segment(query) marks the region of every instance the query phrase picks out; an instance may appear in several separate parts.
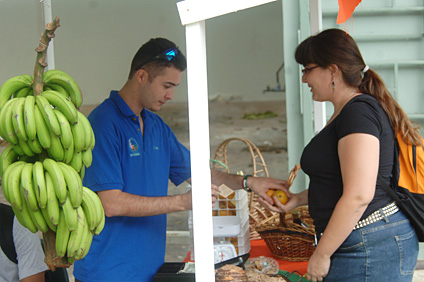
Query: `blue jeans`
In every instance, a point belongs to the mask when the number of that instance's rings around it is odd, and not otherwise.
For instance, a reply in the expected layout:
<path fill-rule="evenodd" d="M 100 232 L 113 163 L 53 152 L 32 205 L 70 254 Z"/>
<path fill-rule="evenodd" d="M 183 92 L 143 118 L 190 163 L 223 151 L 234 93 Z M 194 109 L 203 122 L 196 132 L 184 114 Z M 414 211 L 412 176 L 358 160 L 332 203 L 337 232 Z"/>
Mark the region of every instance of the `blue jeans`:
<path fill-rule="evenodd" d="M 377 222 L 353 231 L 331 258 L 331 264 L 329 272 L 324 282 L 384 282 L 391 281 L 395 282 L 412 281 L 413 275 L 417 260 L 419 246 L 417 237 L 414 230 L 406 216 L 400 210 L 398 212 L 388 217 L 386 222 L 384 219 Z"/>

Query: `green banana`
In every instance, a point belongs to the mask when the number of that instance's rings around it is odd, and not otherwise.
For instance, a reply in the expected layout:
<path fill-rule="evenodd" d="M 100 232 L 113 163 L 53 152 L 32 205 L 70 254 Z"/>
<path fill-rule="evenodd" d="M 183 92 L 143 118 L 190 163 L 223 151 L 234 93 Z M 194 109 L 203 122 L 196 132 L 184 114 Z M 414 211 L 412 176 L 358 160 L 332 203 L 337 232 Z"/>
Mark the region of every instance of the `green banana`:
<path fill-rule="evenodd" d="M 100 199 L 96 193 L 90 189 L 84 186 L 84 188 L 83 188 L 87 195 L 91 197 L 92 201 L 93 201 L 96 212 L 96 221 L 95 225 L 94 234 L 97 235 L 101 232 L 104 226 L 105 222 L 105 215 L 103 206 Z M 96 232 L 97 229 L 97 234 Z"/>
<path fill-rule="evenodd" d="M 33 164 L 31 163 L 26 163 L 23 168 L 21 174 L 21 185 L 23 189 L 25 199 L 27 203 L 29 208 L 34 211 L 38 210 L 39 209 L 35 191 L 34 192 L 33 185 L 33 173 L 32 175 L 33 169 Z"/>
<path fill-rule="evenodd" d="M 45 86 L 44 90 L 52 90 L 56 91 L 64 98 L 70 101 L 70 99 L 69 95 L 66 90 L 66 89 L 61 86 L 60 85 L 51 83 L 52 84 L 46 85 Z"/>
<path fill-rule="evenodd" d="M 73 136 L 70 124 L 68 120 L 62 112 L 56 109 L 54 109 L 54 113 L 56 114 L 61 130 L 60 140 L 62 144 L 64 149 L 69 149 L 69 148 L 73 142 Z"/>
<path fill-rule="evenodd" d="M 27 88 L 31 86 L 31 82 L 29 82 L 27 75 L 19 75 L 21 76 L 17 76 L 10 78 L 4 82 L 1 86 L 0 91 L 0 110 L 1 110 L 6 102 L 10 99 L 13 94 L 22 88 Z"/>
<path fill-rule="evenodd" d="M 28 96 L 25 98 L 23 114 L 24 114 L 24 119 L 25 131 L 27 136 L 29 140 L 35 140 L 36 138 L 36 132 L 35 115 L 34 111 L 35 103 L 35 97 L 33 96 Z"/>
<path fill-rule="evenodd" d="M 64 157 L 64 149 L 60 140 L 60 137 L 55 135 L 53 132 L 50 132 L 51 138 L 51 143 L 50 148 L 47 149 L 47 152 L 50 157 L 56 161 L 63 161 Z"/>
<path fill-rule="evenodd" d="M 51 138 L 49 129 L 41 113 L 41 112 L 37 106 L 35 106 L 34 111 L 34 115 L 36 126 L 36 130 L 37 138 L 41 146 L 45 149 L 46 149 L 50 148 L 51 144 Z"/>
<path fill-rule="evenodd" d="M 56 232 L 56 238 L 55 245 L 56 251 L 59 257 L 64 257 L 66 254 L 68 244 L 70 235 L 70 231 L 67 226 L 65 220 L 65 216 L 63 210 L 60 210 L 60 217 Z"/>
<path fill-rule="evenodd" d="M 28 207 L 28 211 L 31 218 L 37 229 L 44 233 L 48 231 L 48 225 L 41 211 L 42 210 L 32 210 L 32 209 Z"/>
<path fill-rule="evenodd" d="M 23 98 L 27 97 L 30 93 L 32 88 L 28 87 L 24 87 L 14 93 L 13 98 Z"/>
<path fill-rule="evenodd" d="M 33 76 L 32 76 L 28 74 L 24 74 L 20 76 L 29 83 L 30 83 L 30 87 L 33 85 L 31 85 L 33 81 Z"/>
<path fill-rule="evenodd" d="M 85 165 L 82 165 L 81 168 L 80 172 L 79 172 L 81 179 L 84 179 L 85 173 L 85 167 L 86 169 Z"/>
<path fill-rule="evenodd" d="M 43 149 L 43 148 L 40 143 L 38 139 L 33 139 L 35 140 L 29 140 L 26 142 L 29 147 L 34 154 L 38 154 L 42 153 Z"/>
<path fill-rule="evenodd" d="M 76 124 L 72 124 L 71 127 L 72 132 L 74 141 L 74 150 L 77 152 L 81 152 L 84 148 L 86 143 L 85 139 L 89 136 L 89 131 L 86 135 L 86 133 L 84 130 L 84 126 L 82 120 L 81 122 L 80 114 L 79 116 L 79 120 Z"/>
<path fill-rule="evenodd" d="M 38 161 L 36 161 L 33 165 L 33 170 L 32 174 L 33 178 L 33 186 L 36 196 L 38 204 L 38 206 L 42 209 L 46 208 L 48 199 L 46 183 L 45 179 L 44 170 L 42 162 Z"/>
<path fill-rule="evenodd" d="M 90 147 L 89 149 L 85 150 L 83 150 L 81 154 L 82 154 L 82 160 L 84 164 L 86 167 L 90 167 L 92 163 L 92 152 Z"/>
<path fill-rule="evenodd" d="M 86 240 L 87 240 L 84 244 L 83 246 L 84 250 L 80 258 L 77 259 L 81 259 L 84 258 L 87 254 L 91 246 L 93 238 L 93 234 L 92 234 L 89 229 L 88 231 L 85 232 L 87 232 L 87 236 Z"/>
<path fill-rule="evenodd" d="M 63 71 L 57 70 L 49 70 L 45 72 L 44 79 L 46 85 L 57 84 L 61 86 L 65 89 L 76 108 L 79 108 L 82 104 L 82 96 L 80 88 L 77 83 L 70 75 Z"/>
<path fill-rule="evenodd" d="M 74 153 L 70 163 L 68 164 L 70 165 L 78 172 L 80 172 L 83 165 L 82 158 L 82 153 L 80 152 L 75 151 L 75 149 L 74 148 Z"/>
<path fill-rule="evenodd" d="M 92 139 L 93 137 L 91 124 L 90 123 L 86 116 L 79 111 L 78 112 L 78 123 L 81 123 L 83 128 L 84 128 L 84 144 L 82 150 L 88 150 L 92 144 Z"/>
<path fill-rule="evenodd" d="M 60 221 L 60 207 L 54 188 L 54 184 L 52 179 L 49 174 L 45 171 L 45 177 L 47 196 L 47 202 L 46 206 L 48 217 L 53 225 L 58 226 L 58 225 Z"/>
<path fill-rule="evenodd" d="M 103 208 L 101 210 L 102 214 L 100 223 L 97 225 L 93 233 L 95 234 L 93 235 L 99 235 L 102 231 L 104 229 L 105 223 L 105 216 Z"/>
<path fill-rule="evenodd" d="M 12 165 L 7 168 L 5 174 L 8 174 L 8 178 L 7 182 L 8 188 L 7 186 L 8 191 L 7 193 L 10 200 L 11 205 L 15 207 L 17 209 L 22 211 L 23 205 L 22 199 L 20 191 L 21 173 L 23 168 L 26 163 L 24 162 L 18 161 L 16 166 L 12 166 Z M 12 170 L 9 174 L 8 170 Z"/>
<path fill-rule="evenodd" d="M 28 139 L 25 129 L 24 112 L 24 104 L 26 99 L 24 98 L 14 98 L 18 100 L 14 103 L 12 111 L 12 122 L 14 130 L 19 139 L 23 141 L 27 141 Z"/>
<path fill-rule="evenodd" d="M 42 115 L 44 120 L 46 123 L 48 127 L 56 136 L 60 136 L 60 128 L 59 123 L 51 105 L 45 97 L 37 94 L 36 99 L 36 104 L 40 111 Z"/>
<path fill-rule="evenodd" d="M 53 160 L 49 158 L 45 158 L 43 162 L 43 166 L 44 168 L 48 173 L 52 179 L 54 186 L 55 193 L 60 203 L 63 204 L 65 203 L 67 197 L 67 193 L 65 180 L 62 171 L 56 161 Z"/>
<path fill-rule="evenodd" d="M 78 121 L 77 108 L 76 110 L 75 105 L 68 100 L 62 97 L 60 93 L 56 91 L 52 90 L 45 90 L 41 95 L 46 98 L 51 105 L 52 105 L 65 116 L 69 123 L 74 124 Z"/>
<path fill-rule="evenodd" d="M 40 209 L 41 212 L 48 227 L 48 228 L 56 233 L 57 231 L 57 226 L 53 225 L 53 224 L 50 219 L 46 208 L 42 208 L 44 209 Z"/>
<path fill-rule="evenodd" d="M 2 138 L 8 142 L 13 144 L 17 144 L 18 140 L 15 132 L 13 126 L 13 117 L 12 112 L 14 104 L 17 100 L 16 99 L 12 99 L 7 101 L 5 105 L 3 107 L 0 113 L 0 134 Z"/>
<path fill-rule="evenodd" d="M 60 162 L 58 162 L 59 167 L 61 168 L 64 176 L 67 187 L 68 192 L 68 196 L 72 205 L 74 208 L 78 208 L 81 204 L 83 195 L 82 181 L 79 175 L 75 170 L 75 169 L 68 165 L 64 163 Z"/>
<path fill-rule="evenodd" d="M 84 253 L 88 253 L 88 249 L 90 248 L 92 240 L 93 235 L 88 227 L 87 223 L 86 222 L 82 230 L 83 234 L 81 237 L 81 240 L 76 252 L 74 256 L 75 260 L 79 260 L 83 258 L 84 257 Z"/>
<path fill-rule="evenodd" d="M 3 174 L 7 167 L 18 159 L 18 155 L 13 149 L 12 145 L 10 144 L 8 144 L 3 150 L 1 153 L 0 158 L 0 176 L 3 180 Z"/>
<path fill-rule="evenodd" d="M 17 154 L 21 156 L 25 155 L 25 154 L 23 150 L 19 144 L 19 139 L 17 144 L 15 144 L 11 143 L 12 146 L 14 150 Z"/>
<path fill-rule="evenodd" d="M 28 142 L 21 139 L 19 139 L 19 143 L 18 144 L 23 151 L 26 156 L 30 156 L 31 157 L 35 155 L 35 154 L 34 150 L 33 152 L 28 143 Z"/>
<path fill-rule="evenodd" d="M 92 127 L 90 125 L 91 132 L 90 134 L 92 135 L 91 140 L 92 138 L 92 142 L 91 144 L 90 149 L 93 150 L 95 146 L 95 137 L 94 132 Z"/>
<path fill-rule="evenodd" d="M 75 230 L 72 230 L 70 236 L 67 248 L 67 256 L 70 257 L 75 257 L 75 255 L 77 251 L 80 246 L 82 238 L 84 234 L 84 229 L 86 225 L 86 218 L 81 206 L 80 206 L 76 209 L 77 215 L 77 219 L 78 217 L 77 224 Z"/>
<path fill-rule="evenodd" d="M 37 226 L 34 223 L 29 212 L 29 209 L 24 199 L 22 194 L 18 195 L 21 197 L 22 207 L 20 210 L 15 207 L 12 206 L 13 210 L 16 211 L 15 214 L 19 213 L 22 220 L 21 224 L 28 229 L 33 233 L 36 233 L 38 230 Z M 19 217 L 17 217 L 18 219 L 19 221 Z"/>
<path fill-rule="evenodd" d="M 26 228 L 30 229 L 26 226 L 27 225 L 25 216 L 23 215 L 22 211 L 21 211 L 17 209 L 12 206 L 13 211 L 16 217 L 20 224 Z M 37 229 L 35 225 L 32 226 L 34 227 L 36 231 L 32 233 L 38 232 L 37 231 Z M 30 215 L 28 214 L 27 214 L 28 216 Z"/>
<path fill-rule="evenodd" d="M 64 152 L 64 163 L 69 164 L 72 160 L 74 153 L 74 148 L 73 137 L 71 140 L 71 144 L 68 149 L 65 149 Z"/>
<path fill-rule="evenodd" d="M 86 216 L 87 221 L 89 229 L 94 232 L 95 227 L 99 224 L 100 220 L 101 219 L 96 216 L 101 215 L 100 213 L 98 214 L 95 206 L 96 204 L 91 197 L 86 190 L 90 190 L 89 188 L 85 187 L 83 189 L 83 197 L 81 205 L 83 209 Z"/>
<path fill-rule="evenodd" d="M 9 189 L 10 191 L 9 179 L 10 173 L 14 172 L 16 166 L 24 165 L 25 163 L 20 161 L 16 161 L 7 166 L 4 170 L 2 177 L 2 189 L 6 200 L 10 203 L 11 203 L 10 194 Z"/>
<path fill-rule="evenodd" d="M 75 209 L 73 208 L 69 198 L 68 196 L 65 201 L 62 205 L 62 209 L 64 213 L 65 217 L 65 221 L 68 228 L 71 231 L 75 230 L 77 227 L 78 218 L 77 209 Z"/>

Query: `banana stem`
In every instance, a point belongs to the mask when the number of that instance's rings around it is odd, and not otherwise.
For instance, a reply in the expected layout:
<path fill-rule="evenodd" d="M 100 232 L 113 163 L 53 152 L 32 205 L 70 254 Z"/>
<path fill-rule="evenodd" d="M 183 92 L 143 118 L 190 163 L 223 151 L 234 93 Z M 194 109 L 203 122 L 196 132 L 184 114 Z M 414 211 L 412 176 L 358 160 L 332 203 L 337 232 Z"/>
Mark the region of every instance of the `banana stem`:
<path fill-rule="evenodd" d="M 45 258 L 44 260 L 49 269 L 53 271 L 58 267 L 63 268 L 67 268 L 71 266 L 71 263 L 69 263 L 67 257 L 60 257 L 57 255 L 55 247 L 56 233 L 49 229 L 46 233 L 43 233 L 43 237 L 45 250 Z"/>
<path fill-rule="evenodd" d="M 37 53 L 36 61 L 34 69 L 34 78 L 32 88 L 33 86 L 34 96 L 39 95 L 43 92 L 44 86 L 43 73 L 44 75 L 44 69 L 47 65 L 46 60 L 47 48 L 52 38 L 56 37 L 55 36 L 54 32 L 60 25 L 59 21 L 59 17 L 57 17 L 48 24 L 46 24 L 46 28 L 42 35 L 38 46 L 35 50 Z M 55 247 L 56 234 L 50 230 L 43 234 L 44 243 L 45 247 L 45 262 L 49 268 L 54 271 L 58 267 L 68 268 L 71 264 L 68 261 L 66 257 L 58 257 Z"/>
<path fill-rule="evenodd" d="M 34 96 L 39 95 L 43 92 L 44 84 L 43 77 L 44 69 L 47 65 L 46 60 L 47 48 L 52 38 L 56 37 L 55 36 L 54 32 L 60 25 L 59 21 L 59 17 L 57 17 L 51 21 L 53 22 L 46 24 L 46 28 L 41 37 L 39 44 L 35 50 L 37 53 L 36 61 L 34 69 L 34 75 L 33 86 Z"/>

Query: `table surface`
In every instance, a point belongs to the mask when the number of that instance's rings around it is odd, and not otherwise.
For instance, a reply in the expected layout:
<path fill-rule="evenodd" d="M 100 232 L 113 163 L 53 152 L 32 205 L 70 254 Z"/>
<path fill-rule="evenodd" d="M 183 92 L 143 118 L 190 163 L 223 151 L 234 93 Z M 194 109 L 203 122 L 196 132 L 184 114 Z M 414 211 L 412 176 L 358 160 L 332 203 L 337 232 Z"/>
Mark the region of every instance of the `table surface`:
<path fill-rule="evenodd" d="M 278 261 L 279 265 L 279 269 L 285 271 L 290 272 L 295 272 L 299 273 L 303 275 L 307 272 L 307 267 L 308 263 L 307 261 L 301 262 L 286 261 L 275 258 L 263 239 L 258 240 L 251 240 L 250 243 L 251 247 L 250 254 L 249 258 L 254 258 L 262 256 L 266 257 L 270 257 Z M 191 255 L 189 251 L 184 261 L 185 262 L 191 261 Z"/>

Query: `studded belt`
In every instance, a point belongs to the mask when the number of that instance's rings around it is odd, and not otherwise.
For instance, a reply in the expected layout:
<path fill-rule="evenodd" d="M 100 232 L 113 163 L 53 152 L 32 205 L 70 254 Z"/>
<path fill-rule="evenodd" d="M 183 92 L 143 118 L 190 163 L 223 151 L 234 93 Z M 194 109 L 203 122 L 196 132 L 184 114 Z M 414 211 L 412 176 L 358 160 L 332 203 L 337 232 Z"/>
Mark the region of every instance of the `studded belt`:
<path fill-rule="evenodd" d="M 390 204 L 389 204 L 382 208 L 374 212 L 366 218 L 358 222 L 355 226 L 353 230 L 355 230 L 364 227 L 368 225 L 379 221 L 395 213 L 400 210 L 399 209 L 394 201 Z"/>

